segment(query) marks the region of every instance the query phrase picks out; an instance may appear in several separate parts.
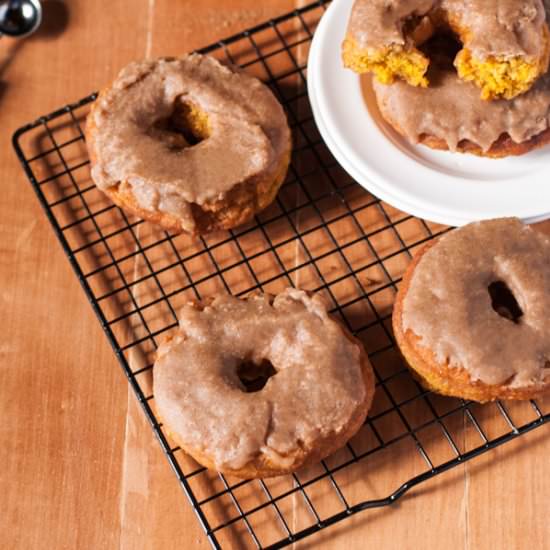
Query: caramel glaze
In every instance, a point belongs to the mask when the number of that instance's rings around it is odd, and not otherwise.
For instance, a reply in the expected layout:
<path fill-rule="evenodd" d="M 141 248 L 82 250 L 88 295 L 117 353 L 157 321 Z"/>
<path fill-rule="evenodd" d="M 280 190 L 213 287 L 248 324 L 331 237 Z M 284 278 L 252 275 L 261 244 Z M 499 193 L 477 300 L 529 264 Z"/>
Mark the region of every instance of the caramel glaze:
<path fill-rule="evenodd" d="M 211 456 L 217 468 L 240 469 L 261 453 L 274 465 L 283 469 L 292 464 L 292 456 L 301 446 L 310 447 L 320 437 L 339 433 L 364 403 L 366 391 L 362 375 L 359 346 L 344 335 L 341 328 L 327 313 L 325 304 L 318 295 L 311 297 L 301 290 L 288 289 L 274 298 L 262 295 L 243 300 L 228 295 L 217 297 L 201 311 L 192 305 L 183 308 L 179 333 L 169 342 L 160 347 L 154 369 L 154 390 L 157 409 L 173 435 L 189 447 Z M 247 394 L 237 374 L 237 368 L 244 362 L 260 363 L 269 360 L 277 372 L 260 391 Z"/>
<path fill-rule="evenodd" d="M 507 134 L 517 143 L 522 143 L 550 128 L 550 72 L 543 75 L 529 91 L 509 101 L 505 100 L 486 101 L 480 98 L 478 88 L 472 83 L 462 81 L 454 71 L 432 66 L 430 74 L 430 88 L 411 87 L 402 81 L 397 81 L 391 86 L 385 86 L 373 79 L 373 87 L 383 115 L 411 142 L 418 143 L 422 135 L 433 136 L 444 140 L 451 151 L 455 151 L 462 140 L 468 140 L 481 147 L 486 153 L 502 134 Z"/>
<path fill-rule="evenodd" d="M 158 210 L 180 217 L 185 230 L 192 232 L 194 223 L 189 204 L 222 199 L 229 190 L 241 183 L 273 172 L 288 147 L 290 135 L 284 111 L 267 86 L 236 68 L 224 66 L 212 57 L 192 54 L 178 59 L 164 59 L 132 63 L 122 70 L 112 86 L 100 95 L 94 108 L 94 145 L 96 160 L 91 174 L 98 187 L 107 189 L 123 181 L 129 183 L 140 206 L 147 210 Z M 194 145 L 184 143 L 182 138 L 162 129 L 162 122 L 174 115 L 179 101 L 190 106 L 207 117 L 208 137 Z"/>
<path fill-rule="evenodd" d="M 415 269 L 403 305 L 403 329 L 411 331 L 420 338 L 419 345 L 432 350 L 438 362 L 465 369 L 473 380 L 492 385 L 505 384 L 512 388 L 540 384 L 550 372 L 550 238 L 524 225 L 517 219 L 509 218 L 473 223 L 442 236 L 436 245 L 427 251 Z M 495 311 L 488 288 L 493 283 L 505 284 L 513 294 L 523 314 L 515 321 Z"/>

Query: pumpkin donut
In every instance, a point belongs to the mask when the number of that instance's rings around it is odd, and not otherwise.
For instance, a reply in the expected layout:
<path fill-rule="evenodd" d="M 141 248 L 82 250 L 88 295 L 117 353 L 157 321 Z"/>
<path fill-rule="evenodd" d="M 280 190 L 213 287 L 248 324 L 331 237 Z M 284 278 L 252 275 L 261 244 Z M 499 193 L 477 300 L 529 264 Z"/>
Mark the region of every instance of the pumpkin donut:
<path fill-rule="evenodd" d="M 532 399 L 550 390 L 550 238 L 512 218 L 472 223 L 448 233 L 423 248 L 415 257 L 406 272 L 397 295 L 392 318 L 395 337 L 400 350 L 409 366 L 427 388 L 442 394 L 483 402 L 499 399 Z"/>
<path fill-rule="evenodd" d="M 283 109 L 267 86 L 236 68 L 223 65 L 213 58 L 197 54 L 191 54 L 178 59 L 170 58 L 132 63 L 122 70 L 112 85 L 103 91 L 93 105 L 87 121 L 87 143 L 91 160 L 93 180 L 117 205 L 166 229 L 201 234 L 220 229 L 229 229 L 247 221 L 273 201 L 285 177 L 290 159 L 291 143 L 290 132 Z"/>
<path fill-rule="evenodd" d="M 182 311 L 179 332 L 159 347 L 153 371 L 156 409 L 169 435 L 201 465 L 242 478 L 268 477 L 288 473 L 325 457 L 344 445 L 362 427 L 375 390 L 373 372 L 363 346 L 327 313 L 326 306 L 318 295 L 311 296 L 300 290 L 288 289 L 275 297 L 263 294 L 241 299 L 227 295 L 188 305 Z M 258 384 L 257 375 L 263 375 L 265 385 Z M 266 374 L 273 374 L 265 383 Z"/>
<path fill-rule="evenodd" d="M 543 0 L 420 0 L 356 0 L 351 13 L 346 37 L 342 45 L 344 65 L 359 73 L 373 72 L 381 83 L 392 84 L 398 77 L 413 86 L 429 86 L 427 72 L 430 61 L 417 47 L 440 29 L 450 30 L 458 36 L 463 45 L 455 60 L 455 65 L 461 79 L 475 83 L 481 90 L 481 99 L 490 100 L 500 98 L 510 99 L 527 91 L 547 69 L 550 57 L 550 33 L 547 26 Z"/>
<path fill-rule="evenodd" d="M 373 80 L 373 86 L 378 106 L 384 120 L 396 131 L 411 143 L 424 145 L 434 149 L 473 154 L 484 157 L 499 158 L 527 153 L 550 143 L 550 71 L 540 78 L 529 91 L 509 101 L 501 99 L 489 102 L 482 100 L 474 84 L 460 80 L 456 73 L 434 56 L 429 73 L 432 84 L 427 88 L 412 87 L 403 81 L 397 81 L 390 87 Z"/>

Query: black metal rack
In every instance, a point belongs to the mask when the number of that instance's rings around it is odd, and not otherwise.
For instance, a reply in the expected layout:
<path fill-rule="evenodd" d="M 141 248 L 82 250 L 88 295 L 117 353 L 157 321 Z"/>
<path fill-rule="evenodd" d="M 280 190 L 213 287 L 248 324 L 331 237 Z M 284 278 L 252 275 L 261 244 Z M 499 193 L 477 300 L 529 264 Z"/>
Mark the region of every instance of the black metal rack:
<path fill-rule="evenodd" d="M 83 124 L 95 93 L 18 129 L 13 138 L 14 148 L 54 230 L 161 445 L 213 547 L 231 546 L 237 538 L 242 545 L 263 548 L 280 548 L 364 510 L 392 504 L 414 486 L 550 421 L 541 402 L 481 405 L 436 396 L 424 390 L 412 379 L 395 350 L 390 325 L 392 298 L 413 250 L 446 229 L 398 212 L 360 188 L 337 164 L 316 131 L 306 93 L 307 53 L 312 34 L 329 0 L 321 0 L 201 50 L 238 65 L 267 81 L 286 108 L 294 136 L 294 153 L 289 175 L 275 203 L 251 223 L 230 233 L 195 240 L 161 231 L 119 210 L 97 190 L 90 179 Z M 377 395 L 370 417 L 358 435 L 340 452 L 303 472 L 272 480 L 240 481 L 205 470 L 173 445 L 156 418 L 150 380 L 154 351 L 163 334 L 176 326 L 176 313 L 182 302 L 223 290 L 239 296 L 258 289 L 275 292 L 290 284 L 324 293 L 348 328 L 365 342 L 377 376 Z M 391 486 L 383 465 L 391 464 Z M 381 487 L 374 487 L 377 479 L 385 480 Z"/>

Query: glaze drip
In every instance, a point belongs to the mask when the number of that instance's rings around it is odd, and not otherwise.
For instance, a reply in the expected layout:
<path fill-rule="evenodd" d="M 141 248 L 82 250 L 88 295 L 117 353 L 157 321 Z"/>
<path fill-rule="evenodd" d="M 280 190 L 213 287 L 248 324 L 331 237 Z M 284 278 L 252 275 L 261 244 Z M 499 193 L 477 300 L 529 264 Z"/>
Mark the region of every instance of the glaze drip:
<path fill-rule="evenodd" d="M 550 72 L 541 77 L 529 91 L 509 101 L 505 100 L 486 101 L 480 98 L 478 89 L 474 84 L 462 81 L 454 71 L 433 67 L 430 74 L 430 88 L 414 88 L 401 81 L 396 81 L 392 86 L 386 86 L 373 79 L 373 86 L 382 114 L 410 141 L 417 144 L 423 135 L 433 136 L 444 140 L 451 151 L 455 151 L 462 140 L 468 140 L 478 145 L 486 152 L 503 134 L 507 134 L 517 143 L 522 143 L 550 128 Z"/>

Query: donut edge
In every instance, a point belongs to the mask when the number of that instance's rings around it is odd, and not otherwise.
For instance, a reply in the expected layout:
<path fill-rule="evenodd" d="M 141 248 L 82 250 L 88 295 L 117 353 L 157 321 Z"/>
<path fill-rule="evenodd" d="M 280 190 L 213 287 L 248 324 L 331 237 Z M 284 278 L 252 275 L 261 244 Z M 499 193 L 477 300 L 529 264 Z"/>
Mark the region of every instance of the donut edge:
<path fill-rule="evenodd" d="M 461 140 L 454 152 L 472 154 L 476 156 L 495 159 L 504 158 L 510 156 L 520 156 L 550 144 L 550 128 L 547 129 L 527 140 L 520 143 L 515 142 L 507 133 L 501 135 L 491 146 L 486 152 L 477 144 L 469 140 Z M 399 124 L 392 118 L 385 101 L 381 99 L 375 94 L 378 107 L 381 115 L 386 123 L 390 125 L 394 130 L 408 142 L 413 143 L 407 136 Z M 450 148 L 445 140 L 436 136 L 427 134 L 421 134 L 418 139 L 418 143 L 435 150 L 450 151 Z"/>
<path fill-rule="evenodd" d="M 414 375 L 426 389 L 447 396 L 485 403 L 501 399 L 512 400 L 527 400 L 539 397 L 546 393 L 550 390 L 550 376 L 547 377 L 546 382 L 518 388 L 510 388 L 506 384 L 490 385 L 478 380 L 472 380 L 467 370 L 462 367 L 451 367 L 448 362 L 444 363 L 437 361 L 434 353 L 428 348 L 422 346 L 420 337 L 410 329 L 404 330 L 403 325 L 403 307 L 415 270 L 428 250 L 437 244 L 439 239 L 434 239 L 419 250 L 407 268 L 397 294 L 392 315 L 392 323 L 395 340 L 398 348 L 407 365 Z"/>
<path fill-rule="evenodd" d="M 364 423 L 372 404 L 375 391 L 375 382 L 374 371 L 362 342 L 352 335 L 346 327 L 333 315 L 329 315 L 330 319 L 336 323 L 342 331 L 343 336 L 359 347 L 361 368 L 365 389 L 365 399 L 355 410 L 349 421 L 340 432 L 330 432 L 309 448 L 303 447 L 296 453 L 285 457 L 294 459 L 292 465 L 286 468 L 281 468 L 272 462 L 262 453 L 240 469 L 219 468 L 207 454 L 188 445 L 169 429 L 158 411 L 157 416 L 164 426 L 164 430 L 179 447 L 201 465 L 211 470 L 242 479 L 253 479 L 266 478 L 290 474 L 301 468 L 314 464 L 340 449 L 357 433 Z M 208 298 L 204 300 L 190 302 L 191 306 L 201 310 L 210 303 L 214 298 Z M 168 343 L 173 336 L 167 336 L 162 344 Z"/>

